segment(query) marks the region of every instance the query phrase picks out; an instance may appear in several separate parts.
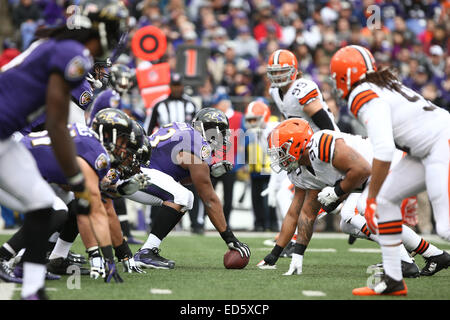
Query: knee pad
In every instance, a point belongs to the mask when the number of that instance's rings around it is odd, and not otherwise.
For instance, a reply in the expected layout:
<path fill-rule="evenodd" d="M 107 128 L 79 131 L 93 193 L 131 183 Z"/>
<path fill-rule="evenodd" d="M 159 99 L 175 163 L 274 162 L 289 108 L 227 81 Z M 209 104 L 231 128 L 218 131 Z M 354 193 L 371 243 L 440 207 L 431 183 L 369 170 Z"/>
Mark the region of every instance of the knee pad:
<path fill-rule="evenodd" d="M 176 197 L 174 199 L 174 203 L 175 203 L 182 206 L 181 212 L 183 213 L 192 209 L 193 207 L 194 200 L 194 196 L 192 192 L 186 188 L 182 187 L 184 188 L 183 192 L 177 193 Z"/>

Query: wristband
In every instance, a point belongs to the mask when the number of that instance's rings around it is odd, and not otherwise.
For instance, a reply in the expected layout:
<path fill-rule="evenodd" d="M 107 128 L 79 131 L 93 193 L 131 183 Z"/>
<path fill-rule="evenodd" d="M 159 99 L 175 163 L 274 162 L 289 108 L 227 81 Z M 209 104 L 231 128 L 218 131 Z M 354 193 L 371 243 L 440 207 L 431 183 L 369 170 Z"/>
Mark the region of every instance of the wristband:
<path fill-rule="evenodd" d="M 91 247 L 86 250 L 86 253 L 88 253 L 89 258 L 100 257 L 101 257 L 100 250 L 99 252 L 99 247 L 97 246 L 93 246 L 95 247 Z"/>
<path fill-rule="evenodd" d="M 228 243 L 237 241 L 237 240 L 230 228 L 227 226 L 226 230 L 220 233 L 220 235 L 225 242 Z"/>
<path fill-rule="evenodd" d="M 293 253 L 299 254 L 300 255 L 304 255 L 305 249 L 306 251 L 307 246 L 302 244 L 296 243 L 295 242 L 293 249 Z"/>
<path fill-rule="evenodd" d="M 334 191 L 338 197 L 340 197 L 346 193 L 347 192 L 344 192 L 340 185 L 339 181 L 334 188 Z"/>
<path fill-rule="evenodd" d="M 278 257 L 280 256 L 282 251 L 283 251 L 283 248 L 281 246 L 277 245 L 274 245 L 276 246 L 272 249 L 271 253 L 275 256 Z"/>

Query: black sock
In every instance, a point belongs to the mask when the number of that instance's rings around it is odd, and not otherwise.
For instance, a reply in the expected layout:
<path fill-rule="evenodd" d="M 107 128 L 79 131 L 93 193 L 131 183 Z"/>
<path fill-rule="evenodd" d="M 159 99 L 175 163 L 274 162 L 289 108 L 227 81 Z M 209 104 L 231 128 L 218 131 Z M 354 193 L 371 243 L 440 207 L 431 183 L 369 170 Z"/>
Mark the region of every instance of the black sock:
<path fill-rule="evenodd" d="M 50 228 L 51 214 L 54 212 L 52 208 L 46 208 L 25 213 L 24 226 L 21 228 L 24 235 L 24 242 L 26 250 L 21 261 L 41 264 L 46 264 L 46 251 Z"/>
<path fill-rule="evenodd" d="M 13 256 L 13 254 L 4 247 L 2 245 L 0 248 L 0 260 L 4 260 L 6 261 L 10 260 Z"/>
<path fill-rule="evenodd" d="M 121 228 L 123 235 L 127 237 L 128 239 L 131 235 L 129 221 L 127 220 L 123 221 L 120 221 Z"/>
<path fill-rule="evenodd" d="M 114 258 L 112 245 L 107 245 L 109 246 L 102 247 L 100 248 L 103 255 L 103 258 L 108 262 L 114 262 Z"/>
<path fill-rule="evenodd" d="M 160 209 L 158 213 L 152 221 L 152 228 L 151 233 L 153 234 L 161 240 L 163 240 L 167 235 L 176 225 L 182 218 L 183 214 L 179 212 L 175 209 L 171 207 L 163 205 Z"/>
<path fill-rule="evenodd" d="M 67 242 L 73 243 L 78 235 L 79 232 L 77 223 L 76 212 L 74 209 L 73 202 L 72 202 L 68 204 L 69 210 L 68 217 L 62 227 L 60 233 L 59 238 Z"/>

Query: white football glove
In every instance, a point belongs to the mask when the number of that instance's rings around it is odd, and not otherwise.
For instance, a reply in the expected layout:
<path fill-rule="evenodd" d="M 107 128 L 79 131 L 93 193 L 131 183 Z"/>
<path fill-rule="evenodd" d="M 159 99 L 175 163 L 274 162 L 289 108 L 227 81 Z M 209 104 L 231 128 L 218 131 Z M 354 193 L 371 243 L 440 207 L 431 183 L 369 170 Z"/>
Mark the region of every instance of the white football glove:
<path fill-rule="evenodd" d="M 289 269 L 286 273 L 282 274 L 285 275 L 302 274 L 302 269 L 303 255 L 293 253 Z"/>
<path fill-rule="evenodd" d="M 106 276 L 106 272 L 104 264 L 104 261 L 102 257 L 94 257 L 89 259 L 90 267 L 90 278 L 96 279 L 100 278 L 98 277 L 105 278 Z"/>
<path fill-rule="evenodd" d="M 151 185 L 150 178 L 147 174 L 143 173 L 140 173 L 135 175 L 130 178 L 123 181 L 120 184 L 117 188 L 118 193 L 122 195 L 129 195 L 133 194 L 139 190 L 144 189 L 150 185 Z"/>
<path fill-rule="evenodd" d="M 277 204 L 276 193 L 277 195 L 277 190 L 272 188 L 271 189 L 270 183 L 269 185 L 266 189 L 262 191 L 260 195 L 263 197 L 267 196 L 267 199 L 269 207 L 273 207 L 275 208 Z"/>
<path fill-rule="evenodd" d="M 129 258 L 126 258 L 122 260 L 123 268 L 124 272 L 133 273 L 131 272 L 141 273 L 145 273 L 147 272 L 141 269 L 141 268 L 137 266 L 135 261 L 133 257 Z"/>
<path fill-rule="evenodd" d="M 321 192 L 319 192 L 318 196 L 318 200 L 322 205 L 327 206 L 330 204 L 339 200 L 339 196 L 337 196 L 334 190 L 334 187 L 328 187 L 330 186 L 323 188 Z"/>

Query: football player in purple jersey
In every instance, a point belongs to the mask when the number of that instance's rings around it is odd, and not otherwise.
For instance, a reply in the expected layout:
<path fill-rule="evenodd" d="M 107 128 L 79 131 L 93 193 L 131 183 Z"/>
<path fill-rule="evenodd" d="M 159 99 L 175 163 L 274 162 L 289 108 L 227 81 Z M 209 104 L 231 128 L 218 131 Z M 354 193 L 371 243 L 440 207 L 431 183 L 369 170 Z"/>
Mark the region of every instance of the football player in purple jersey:
<path fill-rule="evenodd" d="M 152 230 L 146 241 L 134 257 L 137 265 L 146 268 L 174 269 L 175 262 L 159 255 L 161 242 L 182 218 L 184 213 L 192 208 L 193 202 L 193 194 L 181 184 L 193 184 L 205 206 L 209 218 L 229 248 L 240 252 L 241 256 L 250 256 L 250 250 L 248 246 L 237 239 L 227 224 L 223 212 L 223 207 L 212 185 L 210 175 L 219 176 L 232 168 L 231 164 L 224 160 L 213 164 L 213 155 L 223 150 L 224 146 L 228 141 L 229 122 L 224 113 L 217 109 L 211 108 L 205 108 L 198 112 L 191 124 L 175 122 L 161 128 L 150 136 L 150 143 L 152 147 L 150 164 L 145 167 L 141 167 L 141 171 L 149 176 L 152 184 L 144 190 L 138 191 L 127 198 L 143 203 L 153 204 L 154 196 L 162 200 L 162 211 L 152 220 Z M 146 196 L 153 196 L 150 202 Z"/>
<path fill-rule="evenodd" d="M 81 15 L 77 21 L 77 25 L 59 27 L 39 30 L 36 34 L 38 39 L 26 50 L 1 69 L 0 82 L 0 188 L 6 195 L 17 199 L 25 213 L 24 228 L 26 251 L 24 255 L 24 276 L 21 297 L 25 299 L 46 299 L 44 281 L 46 272 L 45 257 L 49 223 L 56 194 L 41 176 L 34 160 L 29 151 L 12 137 L 13 133 L 22 129 L 42 114 L 46 113 L 46 128 L 52 143 L 52 149 L 67 180 L 67 184 L 75 191 L 79 213 L 89 212 L 91 197 L 85 182 L 85 178 L 77 162 L 75 148 L 67 128 L 70 94 L 70 90 L 80 85 L 92 66 L 92 56 L 101 56 L 105 49 L 102 45 L 102 36 L 98 31 L 98 25 L 110 26 L 106 35 L 112 38 L 119 27 L 119 20 L 113 21 L 101 15 L 99 10 L 96 16 L 92 15 L 92 19 L 97 19 L 98 24 L 93 24 L 93 20 Z"/>

